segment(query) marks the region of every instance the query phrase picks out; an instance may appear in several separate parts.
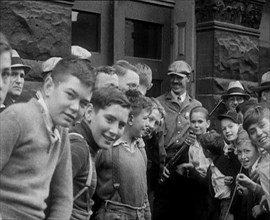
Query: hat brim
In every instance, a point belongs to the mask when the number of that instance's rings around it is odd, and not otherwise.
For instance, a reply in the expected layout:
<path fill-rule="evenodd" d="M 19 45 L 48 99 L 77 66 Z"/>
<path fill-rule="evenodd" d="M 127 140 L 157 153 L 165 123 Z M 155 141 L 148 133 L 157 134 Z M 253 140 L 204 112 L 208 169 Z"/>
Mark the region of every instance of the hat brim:
<path fill-rule="evenodd" d="M 268 86 L 262 86 L 254 88 L 253 90 L 258 93 L 264 90 L 270 89 L 270 85 L 266 85 Z"/>
<path fill-rule="evenodd" d="M 184 78 L 185 77 L 189 76 L 188 75 L 183 73 L 173 72 L 169 72 L 168 75 L 176 75 Z"/>
<path fill-rule="evenodd" d="M 22 68 L 24 69 L 25 74 L 27 74 L 31 69 L 31 67 L 26 65 L 20 64 L 13 64 L 15 65 L 11 65 L 11 69 Z"/>
<path fill-rule="evenodd" d="M 233 121 L 234 123 L 239 124 L 239 122 L 237 120 L 230 116 L 225 114 L 220 115 L 218 116 L 218 120 L 222 121 L 220 120 L 225 119 L 229 119 Z"/>
<path fill-rule="evenodd" d="M 242 97 L 246 100 L 249 100 L 250 99 L 250 95 L 241 93 L 232 93 L 230 94 L 225 94 L 221 96 L 221 99 L 225 100 L 232 96 L 244 96 Z"/>

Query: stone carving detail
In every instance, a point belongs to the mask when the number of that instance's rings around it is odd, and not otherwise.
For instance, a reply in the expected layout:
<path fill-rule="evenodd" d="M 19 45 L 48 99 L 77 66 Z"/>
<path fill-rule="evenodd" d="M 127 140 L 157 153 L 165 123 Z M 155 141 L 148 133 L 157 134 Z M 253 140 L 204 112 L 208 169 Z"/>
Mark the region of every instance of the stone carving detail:
<path fill-rule="evenodd" d="M 251 37 L 230 33 L 220 32 L 216 34 L 215 42 L 214 71 L 214 75 L 222 78 L 244 80 L 256 82 L 258 80 L 257 77 L 259 66 L 259 46 L 257 41 Z"/>
<path fill-rule="evenodd" d="M 221 21 L 244 26 L 256 29 L 259 29 L 259 27 L 261 20 L 263 8 L 263 4 L 261 0 L 204 0 L 195 0 L 196 4 L 195 11 L 196 15 L 197 23 L 200 23 L 210 21 Z"/>

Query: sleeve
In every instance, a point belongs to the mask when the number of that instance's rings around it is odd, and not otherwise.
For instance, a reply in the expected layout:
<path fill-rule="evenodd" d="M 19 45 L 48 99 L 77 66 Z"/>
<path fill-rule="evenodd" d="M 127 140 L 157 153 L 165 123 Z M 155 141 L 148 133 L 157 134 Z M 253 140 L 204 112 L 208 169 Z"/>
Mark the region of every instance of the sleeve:
<path fill-rule="evenodd" d="M 145 220 L 151 220 L 151 213 L 150 206 L 148 198 L 148 196 L 146 193 L 145 204 L 146 206 L 144 214 Z"/>
<path fill-rule="evenodd" d="M 21 134 L 21 127 L 18 121 L 17 120 L 16 113 L 15 113 L 9 109 L 10 110 L 3 111 L 0 115 L 0 173 L 5 165 L 6 165 L 10 158 L 13 150 L 15 146 L 19 143 L 19 141 Z"/>
<path fill-rule="evenodd" d="M 47 220 L 66 219 L 70 219 L 72 209 L 73 205 L 73 195 L 72 178 L 71 155 L 70 147 L 70 143 L 67 134 L 66 139 L 62 140 L 64 145 L 62 154 L 51 181 L 50 195 L 50 212 Z"/>

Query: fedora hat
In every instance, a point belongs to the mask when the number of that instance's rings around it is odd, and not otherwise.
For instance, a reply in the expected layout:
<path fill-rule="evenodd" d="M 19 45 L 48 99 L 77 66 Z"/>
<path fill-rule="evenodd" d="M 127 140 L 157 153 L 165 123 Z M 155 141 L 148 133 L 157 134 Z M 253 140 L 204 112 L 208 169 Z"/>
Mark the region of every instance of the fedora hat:
<path fill-rule="evenodd" d="M 17 51 L 13 49 L 12 48 L 11 64 L 11 69 L 18 68 L 23 68 L 26 75 L 31 69 L 31 67 L 27 65 L 24 65 L 24 64 Z"/>
<path fill-rule="evenodd" d="M 168 71 L 168 75 L 177 75 L 181 77 L 189 76 L 191 74 L 192 70 L 192 69 L 188 63 L 182 60 L 178 60 L 174 62 L 169 66 Z"/>
<path fill-rule="evenodd" d="M 248 100 L 250 97 L 251 96 L 247 94 L 244 89 L 241 83 L 239 82 L 241 81 L 231 81 L 229 84 L 228 88 L 226 93 L 221 96 L 222 101 L 223 100 L 227 100 L 226 99 L 232 96 L 241 96 L 246 100 Z"/>
<path fill-rule="evenodd" d="M 254 87 L 254 91 L 259 93 L 264 90 L 269 89 L 270 89 L 270 71 L 267 72 L 262 75 L 260 86 L 259 86 L 255 88 Z"/>

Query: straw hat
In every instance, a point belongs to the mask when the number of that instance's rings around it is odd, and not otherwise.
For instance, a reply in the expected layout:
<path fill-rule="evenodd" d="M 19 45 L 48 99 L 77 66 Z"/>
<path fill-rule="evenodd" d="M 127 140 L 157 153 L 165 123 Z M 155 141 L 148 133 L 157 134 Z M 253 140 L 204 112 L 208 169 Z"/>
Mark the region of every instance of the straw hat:
<path fill-rule="evenodd" d="M 259 86 L 253 89 L 255 90 L 255 91 L 259 93 L 264 90 L 269 89 L 270 89 L 270 71 L 267 72 L 262 75 L 260 86 Z"/>
<path fill-rule="evenodd" d="M 11 64 L 11 69 L 20 68 L 24 69 L 25 74 L 27 74 L 31 69 L 31 67 L 27 65 L 24 65 L 24 64 L 17 51 L 13 49 L 12 48 Z"/>
<path fill-rule="evenodd" d="M 225 100 L 230 97 L 233 96 L 243 96 L 244 99 L 247 100 L 250 98 L 250 95 L 247 94 L 244 89 L 241 83 L 239 82 L 241 81 L 231 81 L 229 84 L 228 88 L 226 93 L 221 96 L 221 99 Z"/>

